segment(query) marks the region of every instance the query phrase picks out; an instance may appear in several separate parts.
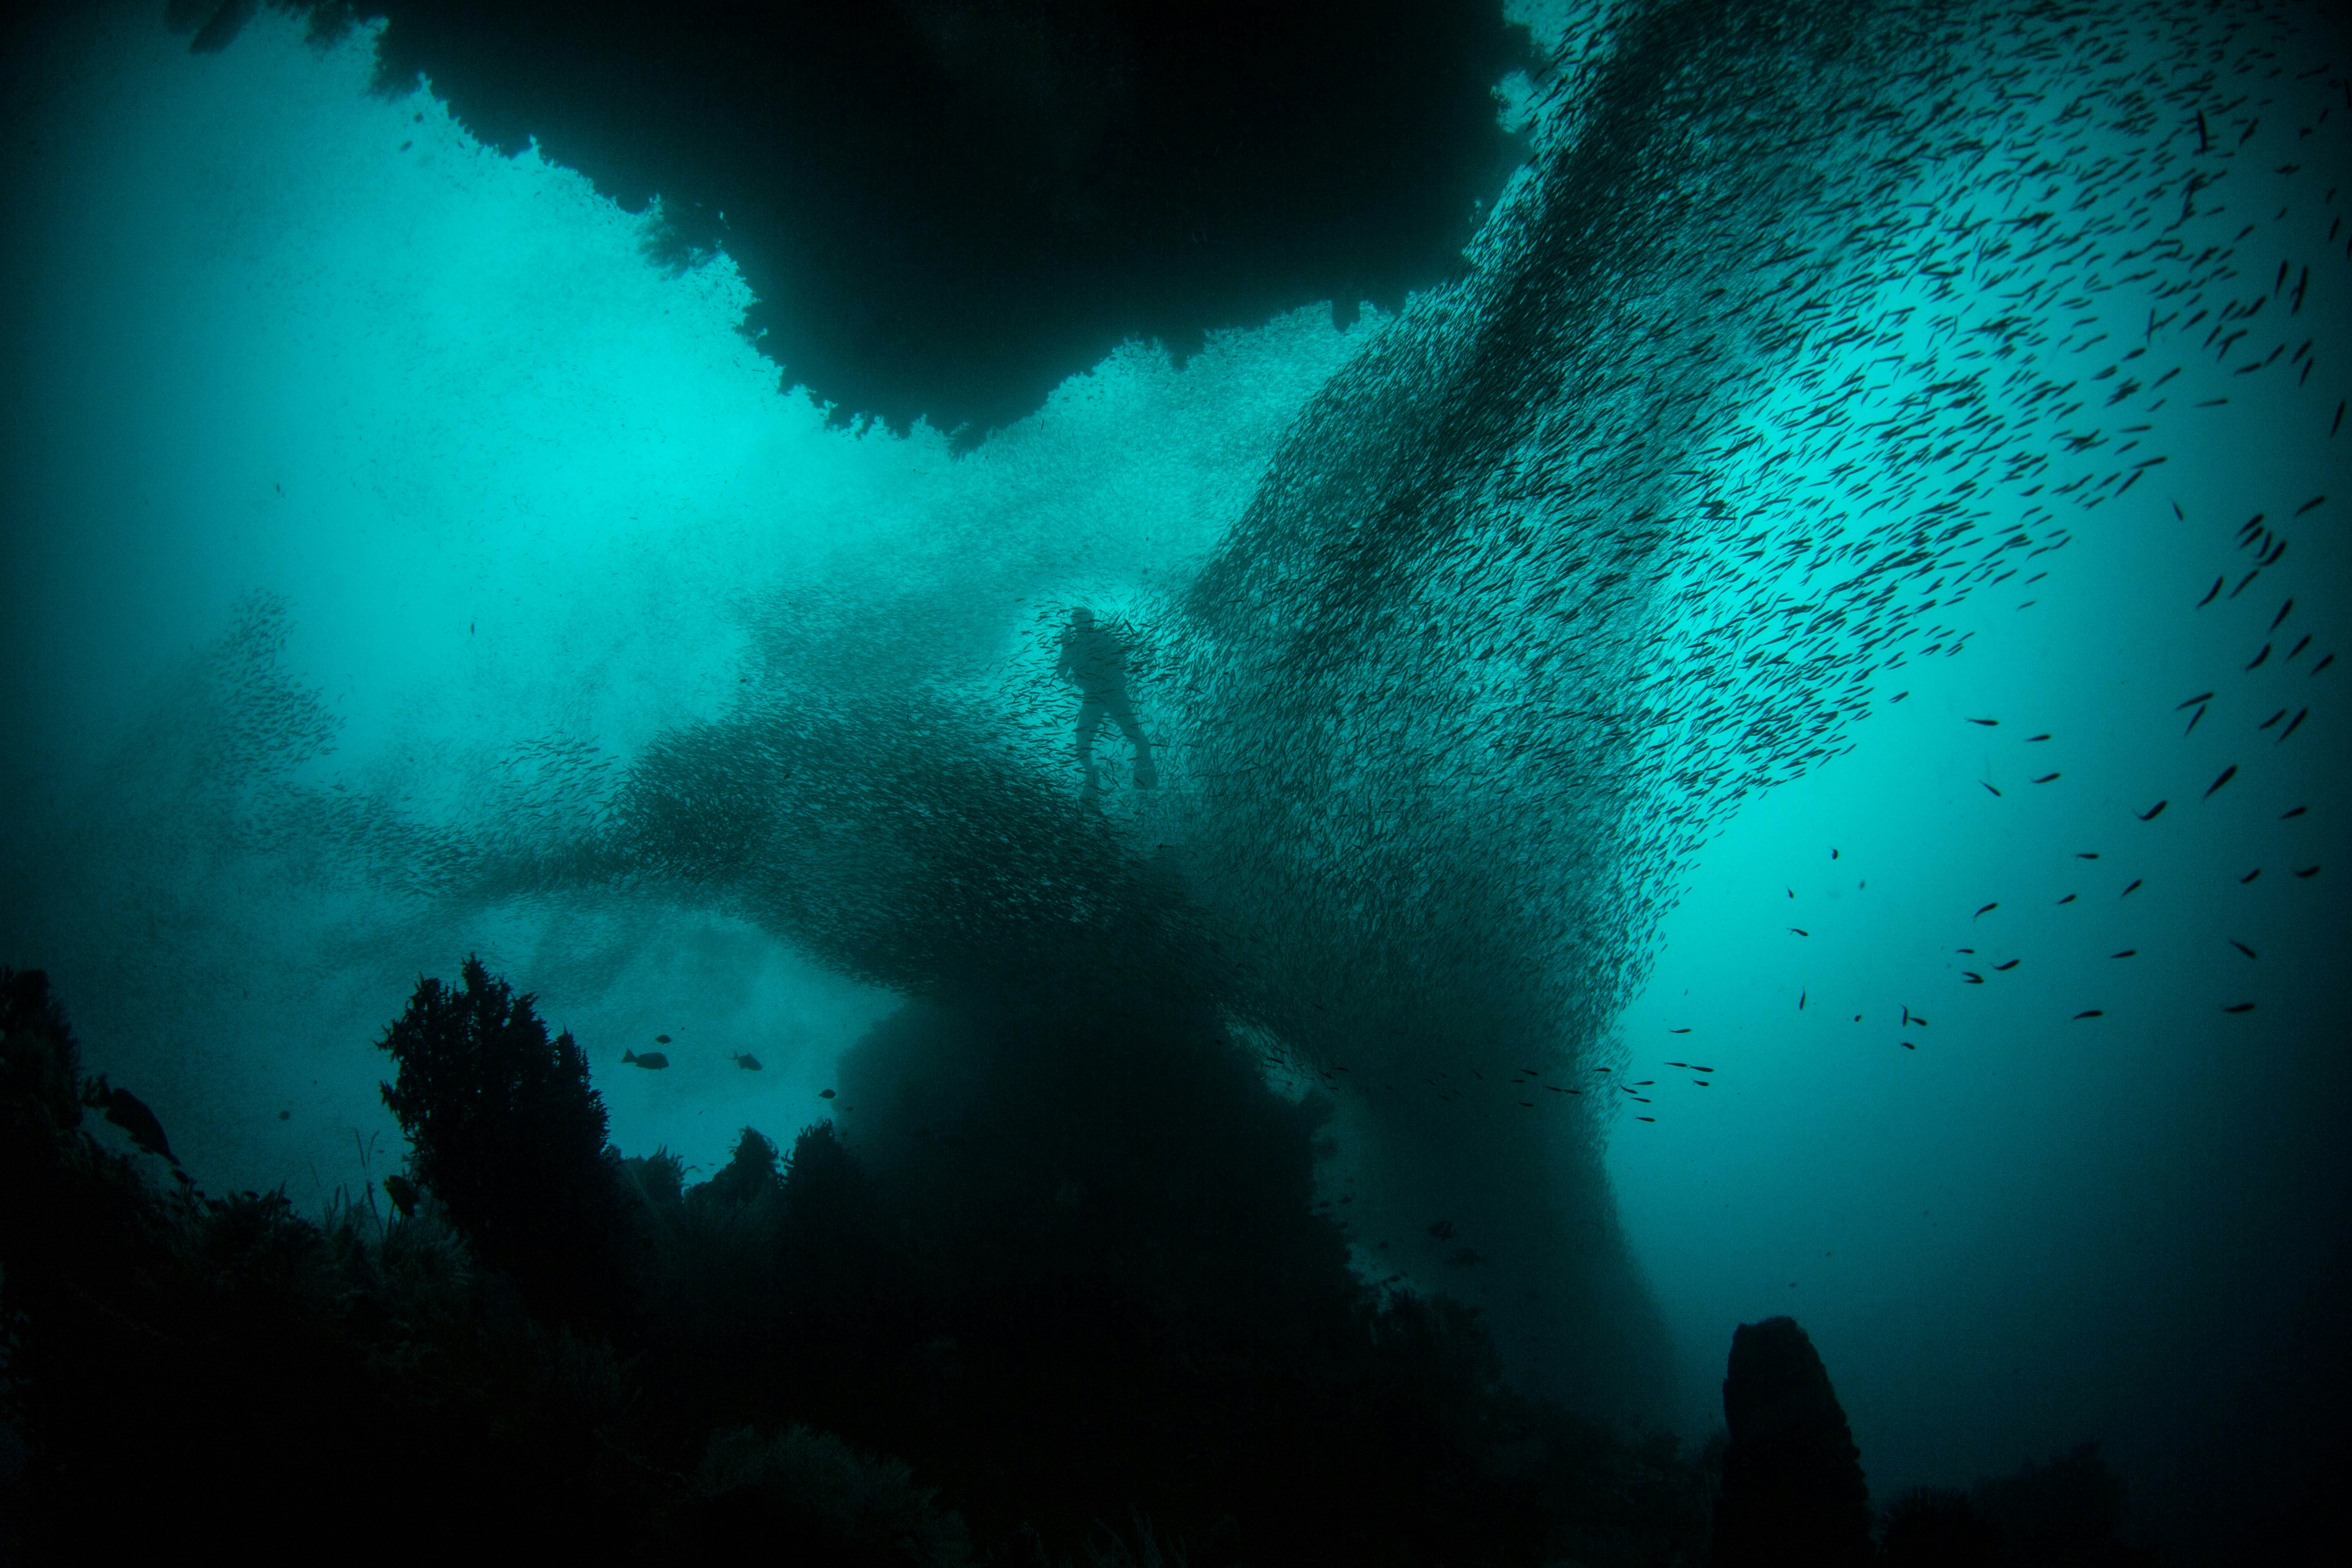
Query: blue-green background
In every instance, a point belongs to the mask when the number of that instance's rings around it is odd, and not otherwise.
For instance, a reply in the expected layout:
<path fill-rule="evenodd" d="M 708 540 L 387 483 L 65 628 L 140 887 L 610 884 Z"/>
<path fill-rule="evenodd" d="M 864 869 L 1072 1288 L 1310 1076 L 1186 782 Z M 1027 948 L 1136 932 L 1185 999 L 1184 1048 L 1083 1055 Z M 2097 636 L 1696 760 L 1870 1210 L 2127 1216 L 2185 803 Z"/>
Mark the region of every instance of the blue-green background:
<path fill-rule="evenodd" d="M 838 1053 L 894 1004 L 739 921 L 693 909 L 515 903 L 448 926 L 334 877 L 307 881 L 239 850 L 235 805 L 163 775 L 193 669 L 255 592 L 283 596 L 288 676 L 320 690 L 341 728 L 299 778 L 455 823 L 510 809 L 518 747 L 586 739 L 623 764 L 665 730 L 730 710 L 762 594 L 799 589 L 875 608 L 881 641 L 982 629 L 1008 668 L 1035 658 L 1047 605 L 1169 605 L 1242 514 L 1286 429 L 1335 371 L 1395 325 L 1375 312 L 1338 331 L 1324 304 L 1220 337 L 1181 370 L 1140 342 L 1065 384 L 1040 412 L 956 458 L 939 434 L 835 430 L 732 331 L 746 297 L 725 261 L 674 277 L 643 258 L 642 226 L 564 168 L 482 150 L 430 95 L 370 96 L 365 34 L 321 53 L 270 11 L 225 54 L 196 58 L 142 11 L 100 11 L 43 36 L 9 79 L 0 793 L 7 855 L 0 962 L 49 969 L 97 1066 L 149 1099 L 205 1185 L 277 1187 L 310 1205 L 397 1158 L 372 1043 L 415 980 L 478 950 L 585 1044 L 624 1150 L 666 1144 L 708 1170 L 746 1121 L 782 1137 L 813 1118 Z M 1836 1379 L 1878 1498 L 1921 1480 L 1963 1481 L 2100 1437 L 2149 1524 L 2242 1506 L 2342 1443 L 2347 1087 L 2343 672 L 2308 673 L 2343 626 L 2347 440 L 2328 431 L 2348 378 L 2344 209 L 2345 37 L 2313 11 L 2271 25 L 2286 70 L 2214 237 L 2259 217 L 2288 237 L 2246 247 L 2250 292 L 2287 253 L 2309 263 L 2313 377 L 2240 380 L 2194 356 L 2153 440 L 2169 462 L 2069 528 L 2031 594 L 1996 588 L 1941 612 L 1967 646 L 1886 678 L 1850 750 L 1742 803 L 1655 895 L 1654 964 L 1595 1047 L 1657 1082 L 1654 1121 L 1607 1123 L 1606 1171 L 1679 1369 L 1646 1415 L 1703 1434 L 1732 1326 L 1779 1311 L 1801 1319 Z M 2292 553 L 2245 596 L 2190 611 L 2216 575 L 2242 574 L 2234 529 L 2257 510 L 2293 522 Z M 2242 670 L 2288 595 L 2303 658 Z M 1964 948 L 2027 961 L 2003 984 L 1963 985 Z M 674 1040 L 663 1075 L 619 1065 L 659 1032 Z M 2311 714 L 2286 745 L 2254 726 L 2283 703 Z M 2192 736 L 2174 705 L 2209 687 L 2221 694 Z M 1540 37 L 1608 26 L 1598 14 L 1538 17 Z M 1716 1067 L 1705 1091 L 1664 1058 Z"/>

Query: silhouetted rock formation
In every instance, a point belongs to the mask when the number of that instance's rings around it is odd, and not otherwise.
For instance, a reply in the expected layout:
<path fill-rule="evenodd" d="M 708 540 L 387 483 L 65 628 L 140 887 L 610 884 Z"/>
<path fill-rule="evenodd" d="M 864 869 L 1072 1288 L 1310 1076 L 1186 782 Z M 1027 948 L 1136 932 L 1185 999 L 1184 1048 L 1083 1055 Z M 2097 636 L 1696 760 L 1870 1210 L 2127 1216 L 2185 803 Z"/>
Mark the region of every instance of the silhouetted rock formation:
<path fill-rule="evenodd" d="M 1366 299 L 1390 306 L 1454 273 L 1479 214 L 1517 159 L 1517 142 L 1497 124 L 1492 89 L 1528 52 L 1495 0 L 1295 0 L 1273 6 L 1226 0 L 1028 0 L 672 5 L 653 24 L 642 5 L 585 0 L 295 0 L 323 34 L 381 16 L 380 79 L 396 90 L 425 76 L 477 137 L 511 154 L 535 143 L 628 209 L 649 215 L 648 251 L 681 267 L 726 252 L 757 295 L 744 329 L 757 347 L 836 411 L 980 435 L 1033 411 L 1054 386 L 1134 337 L 1161 340 L 1181 361 L 1212 332 L 1328 299 L 1346 321 Z M 235 30 L 216 19 L 197 47 L 218 47 Z"/>
<path fill-rule="evenodd" d="M 1716 1509 L 1713 1560 L 1717 1568 L 1836 1568 L 1870 1563 L 1874 1556 L 1866 1485 L 1846 1419 L 1818 1352 L 1794 1319 L 1780 1317 L 1740 1326 L 1734 1336 L 1723 1396 L 1730 1442 L 1725 1455 L 1722 1493 Z"/>

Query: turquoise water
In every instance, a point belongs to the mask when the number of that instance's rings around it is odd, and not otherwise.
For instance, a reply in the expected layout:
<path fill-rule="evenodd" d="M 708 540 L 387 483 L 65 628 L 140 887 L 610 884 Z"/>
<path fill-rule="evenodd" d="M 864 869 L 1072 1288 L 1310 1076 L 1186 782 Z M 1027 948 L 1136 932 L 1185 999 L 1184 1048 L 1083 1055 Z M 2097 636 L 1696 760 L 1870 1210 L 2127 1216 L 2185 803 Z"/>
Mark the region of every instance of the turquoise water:
<path fill-rule="evenodd" d="M 2188 1530 L 2293 1485 L 2342 1385 L 2345 1031 L 2328 1009 L 2347 956 L 2336 644 L 2343 599 L 2346 40 L 2314 12 L 2114 6 L 2072 25 L 1985 6 L 1863 24 L 1824 68 L 1802 38 L 1685 39 L 1633 7 L 1537 19 L 1570 58 L 1462 284 L 1335 328 L 1328 301 L 1216 337 L 1185 365 L 1133 342 L 961 457 L 940 432 L 835 429 L 734 331 L 749 296 L 726 260 L 673 276 L 643 256 L 644 224 L 561 166 L 482 149 L 431 95 L 370 96 L 367 37 L 316 51 L 273 12 L 214 57 L 129 16 L 57 35 L 12 94 L 7 592 L 7 963 L 50 970 L 98 1066 L 150 1100 L 200 1181 L 321 1201 L 397 1158 L 373 1043 L 415 982 L 477 950 L 587 1047 L 622 1149 L 667 1145 L 708 1171 L 746 1121 L 782 1137 L 817 1116 L 839 1054 L 904 996 L 1001 967 L 1061 984 L 1030 933 L 1112 918 L 1142 873 L 1172 879 L 1221 946 L 1215 995 L 1302 1093 L 1329 1085 L 1362 1267 L 1479 1300 L 1516 1377 L 1609 1414 L 1704 1432 L 1732 1325 L 1789 1310 L 1822 1350 L 1881 1499 L 2102 1439 L 2150 1520 Z M 1073 603 L 1125 617 L 1142 645 L 1133 689 L 1162 777 L 1082 813 L 1053 635 Z M 766 881 L 730 857 L 720 776 L 755 787 Z M 1069 846 L 950 886 L 992 825 Z M 1457 1266 L 1424 1233 L 1442 1217 L 1484 1261 Z M 665 1034 L 667 1071 L 623 1065 Z"/>

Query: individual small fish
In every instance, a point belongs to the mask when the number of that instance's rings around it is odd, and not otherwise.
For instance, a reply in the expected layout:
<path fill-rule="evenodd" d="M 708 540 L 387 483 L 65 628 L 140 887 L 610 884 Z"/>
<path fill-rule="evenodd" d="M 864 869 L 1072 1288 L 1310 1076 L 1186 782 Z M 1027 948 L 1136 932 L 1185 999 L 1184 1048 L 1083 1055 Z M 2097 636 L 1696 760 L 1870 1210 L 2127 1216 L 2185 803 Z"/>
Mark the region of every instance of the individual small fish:
<path fill-rule="evenodd" d="M 2098 852 L 2076 852 L 2074 858 L 2091 860 L 2095 860 L 2100 858 Z"/>
<path fill-rule="evenodd" d="M 2316 875 L 2322 868 L 2318 864 L 2294 872 L 2293 874 L 2299 879 L 2308 879 Z"/>
<path fill-rule="evenodd" d="M 1642 1115 L 1638 1115 L 1633 1119 L 1645 1122 L 1654 1123 L 1656 1119 L 1653 1116 Z"/>
<path fill-rule="evenodd" d="M 2021 961 L 2013 959 L 2005 963 L 1993 966 L 1996 972 L 2006 972 L 2018 966 Z"/>
<path fill-rule="evenodd" d="M 1984 984 L 1981 974 L 1972 972 L 1962 972 L 1962 976 L 1965 983 L 1975 984 Z"/>
<path fill-rule="evenodd" d="M 660 1034 L 656 1037 L 656 1043 L 666 1045 L 671 1042 L 671 1037 L 666 1034 Z"/>
<path fill-rule="evenodd" d="M 1908 697 L 1908 689 L 1897 693 L 1889 700 L 1890 703 L 1898 702 Z"/>
<path fill-rule="evenodd" d="M 2205 793 L 2205 799 L 2209 797 L 2232 779 L 2238 770 L 2236 764 L 2231 764 L 2225 768 Z"/>
<path fill-rule="evenodd" d="M 1801 928 L 1797 928 L 1791 927 L 1787 929 L 1792 932 L 1801 936 L 1809 936 L 1809 932 Z"/>
<path fill-rule="evenodd" d="M 1839 858 L 1839 851 L 1832 846 L 1830 850 L 1830 857 L 1833 861 Z"/>
<path fill-rule="evenodd" d="M 2047 732 L 2026 738 L 2028 743 L 2042 742 L 2045 742 L 2052 739 L 2052 735 Z"/>
<path fill-rule="evenodd" d="M 2103 1009 L 2095 1008 L 2083 1010 L 2073 1016 L 2076 1020 L 2104 1016 Z"/>
<path fill-rule="evenodd" d="M 2269 631 L 2273 633 L 2292 611 L 2295 601 L 2291 596 L 2284 605 L 2271 625 Z"/>
<path fill-rule="evenodd" d="M 1991 719 L 1971 718 L 1966 721 L 1987 727 L 1998 727 L 1999 720 Z"/>
<path fill-rule="evenodd" d="M 666 1054 L 659 1052 L 650 1052 L 640 1055 L 625 1049 L 622 1059 L 624 1064 L 634 1065 L 651 1070 L 661 1070 L 669 1065 Z"/>
<path fill-rule="evenodd" d="M 2256 868 L 2239 879 L 2242 885 L 2248 885 L 2261 875 L 2261 868 Z"/>
<path fill-rule="evenodd" d="M 2265 662 L 2273 650 L 2273 644 L 2266 643 L 2252 661 L 2242 668 L 2247 671 L 2252 671 Z"/>
<path fill-rule="evenodd" d="M 835 1099 L 836 1091 L 831 1089 L 820 1091 L 819 1098 L 825 1100 Z"/>
<path fill-rule="evenodd" d="M 1680 1061 L 1668 1061 L 1662 1064 L 1666 1066 L 1688 1069 L 1689 1064 Z"/>
<path fill-rule="evenodd" d="M 1911 1042 L 1904 1041 L 1899 1043 L 1903 1048 L 1909 1050 L 1916 1050 L 1917 1047 Z"/>
<path fill-rule="evenodd" d="M 2144 814 L 2136 814 L 2140 821 L 2146 822 L 2152 820 L 2164 810 L 2168 801 L 2160 800 L 2158 804 Z"/>
<path fill-rule="evenodd" d="M 2225 576 L 2217 576 L 2213 584 L 2207 595 L 2195 607 L 2201 608 L 2211 602 L 2218 595 L 2226 579 Z"/>
<path fill-rule="evenodd" d="M 2110 955 L 2112 959 L 2125 959 L 2137 955 L 2137 950 L 2131 949 L 2117 951 Z"/>
<path fill-rule="evenodd" d="M 2256 1005 L 2251 1002 L 2244 1002 L 2236 1005 L 2225 1006 L 2221 1009 L 2225 1014 L 2237 1015 L 2250 1012 L 2255 1010 Z"/>
<path fill-rule="evenodd" d="M 2231 946 L 2237 949 L 2251 960 L 2259 958 L 2255 951 L 2247 945 L 2233 939 L 2227 939 Z"/>
<path fill-rule="evenodd" d="M 2286 658 L 2290 661 L 2300 654 L 2308 645 L 2312 638 L 2312 634 L 2305 634 L 2296 643 Z"/>
<path fill-rule="evenodd" d="M 1690 1070 L 1702 1073 L 1712 1073 L 1717 1070 L 1710 1067 L 1693 1064 Z"/>
<path fill-rule="evenodd" d="M 1990 911 L 1999 908 L 1998 900 L 1980 907 L 1972 918 L 1979 918 L 1983 913 Z"/>
<path fill-rule="evenodd" d="M 2133 891 L 2144 885 L 2144 879 L 2135 879 L 2123 891 L 2119 897 L 2126 897 Z"/>
<path fill-rule="evenodd" d="M 2032 780 L 2031 782 L 2038 784 L 2056 781 L 2062 776 L 2057 771 Z"/>
<path fill-rule="evenodd" d="M 2216 694 L 2209 690 L 2176 705 L 2176 712 L 2207 702 Z"/>
<path fill-rule="evenodd" d="M 1998 798 L 2002 794 L 1990 782 L 1979 781 L 1985 788 Z"/>
<path fill-rule="evenodd" d="M 2192 733 L 2198 724 L 2208 710 L 2206 707 L 2200 706 L 2197 710 L 2184 730 L 2184 737 Z"/>
<path fill-rule="evenodd" d="M 2275 743 L 2281 743 L 2293 733 L 2307 715 L 2309 710 L 2305 708 L 2298 711 L 2281 732 Z"/>
<path fill-rule="evenodd" d="M 755 1071 L 762 1070 L 762 1065 L 754 1055 L 748 1053 L 730 1053 L 730 1058 L 740 1069 Z"/>
<path fill-rule="evenodd" d="M 1798 1010 L 1801 1010 L 1805 1007 L 1808 992 L 1801 989 L 1801 995 L 1797 1006 Z"/>
<path fill-rule="evenodd" d="M 152 1109 L 131 1092 L 110 1085 L 102 1072 L 82 1091 L 83 1103 L 101 1110 L 106 1121 L 122 1130 L 137 1147 L 165 1159 L 176 1167 L 180 1163 L 169 1146 L 163 1129 Z"/>
<path fill-rule="evenodd" d="M 2286 716 L 2288 710 L 2281 708 L 2258 726 L 2258 731 L 2265 731 Z"/>
<path fill-rule="evenodd" d="M 2335 656 L 2332 652 L 2323 658 L 2315 664 L 2311 672 L 2315 676 L 2332 663 Z"/>
<path fill-rule="evenodd" d="M 1688 1027 L 1669 1029 L 1669 1034 L 1681 1035 L 1687 1034 L 1693 1031 Z"/>
<path fill-rule="evenodd" d="M 2282 813 L 2281 820 L 2291 819 L 2305 815 L 2307 810 L 2306 806 L 2299 805 Z"/>
<path fill-rule="evenodd" d="M 2071 893 L 2063 897 L 2055 902 L 2060 906 L 2075 901 L 2077 895 Z"/>
<path fill-rule="evenodd" d="M 1902 1022 L 1906 1027 L 1913 1021 L 1906 1005 L 1901 1005 L 1903 1016 Z"/>

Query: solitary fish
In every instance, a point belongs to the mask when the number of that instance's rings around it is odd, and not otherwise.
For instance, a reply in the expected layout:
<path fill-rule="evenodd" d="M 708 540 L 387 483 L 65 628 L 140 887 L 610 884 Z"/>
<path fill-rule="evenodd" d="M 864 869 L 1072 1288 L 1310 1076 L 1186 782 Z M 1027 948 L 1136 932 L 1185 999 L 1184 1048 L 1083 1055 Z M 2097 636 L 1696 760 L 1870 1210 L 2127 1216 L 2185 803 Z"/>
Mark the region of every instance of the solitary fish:
<path fill-rule="evenodd" d="M 2309 710 L 2305 708 L 2298 711 L 2281 732 L 2278 738 L 2278 743 L 2281 743 L 2293 733 L 2307 715 Z"/>
<path fill-rule="evenodd" d="M 2103 1016 L 2103 1009 L 2093 1008 L 2084 1010 L 2074 1016 L 2075 1020 Z"/>
<path fill-rule="evenodd" d="M 2061 777 L 2060 773 L 2053 772 L 2030 781 L 2038 784 L 2055 781 Z"/>
<path fill-rule="evenodd" d="M 1991 911 L 1999 907 L 1998 901 L 1993 901 L 1979 908 L 1972 918 L 1979 918 L 1983 913 Z"/>
<path fill-rule="evenodd" d="M 2110 955 L 2112 959 L 2125 959 L 2137 955 L 2137 950 L 2127 949 L 2119 951 Z"/>
<path fill-rule="evenodd" d="M 2162 813 L 2168 802 L 2165 800 L 2159 800 L 2158 804 L 2144 814 L 2136 814 L 2139 819 L 2144 822 L 2150 821 Z"/>
<path fill-rule="evenodd" d="M 761 1064 L 755 1056 L 750 1053 L 730 1053 L 730 1058 L 741 1069 L 756 1071 L 761 1070 Z"/>
<path fill-rule="evenodd" d="M 1808 992 L 1801 989 L 1801 995 L 1797 1006 L 1798 1010 L 1801 1010 L 1805 1007 Z"/>
<path fill-rule="evenodd" d="M 2099 852 L 2076 852 L 2074 858 L 2092 860 L 2099 859 Z"/>
<path fill-rule="evenodd" d="M 650 1052 L 640 1055 L 625 1049 L 623 1062 L 628 1065 L 635 1065 L 646 1069 L 656 1070 L 665 1068 L 669 1065 L 666 1054 L 659 1052 Z"/>
<path fill-rule="evenodd" d="M 2321 868 L 2318 865 L 2296 871 L 2293 874 L 2299 879 L 2308 879 L 2316 875 Z"/>
<path fill-rule="evenodd" d="M 2284 604 L 2274 618 L 2269 629 L 2273 633 L 2291 612 L 2295 602 L 2291 596 Z"/>
<path fill-rule="evenodd" d="M 2205 793 L 2206 799 L 2232 779 L 2238 770 L 2236 764 L 2231 764 L 2225 768 Z"/>
<path fill-rule="evenodd" d="M 1984 984 L 1982 976 L 1975 972 L 1962 972 L 1962 976 L 1965 983 L 1975 984 Z"/>
<path fill-rule="evenodd" d="M 2307 806 L 2298 805 L 2282 814 L 2281 820 L 2291 819 L 2302 816 L 2306 812 Z"/>
<path fill-rule="evenodd" d="M 2176 712 L 2208 701 L 2216 694 L 2210 690 L 2176 705 Z"/>
<path fill-rule="evenodd" d="M 2204 598 L 2200 600 L 2196 607 L 2200 608 L 2210 603 L 2219 593 L 2226 578 L 2218 575 L 2211 588 Z"/>
<path fill-rule="evenodd" d="M 2273 644 L 2266 643 L 2257 655 L 2243 669 L 2250 671 L 2258 668 L 2266 660 L 2273 649 Z"/>
<path fill-rule="evenodd" d="M 819 1098 L 825 1100 L 832 1100 L 835 1098 L 836 1091 L 831 1089 L 820 1091 Z"/>
<path fill-rule="evenodd" d="M 2257 868 L 2239 879 L 2242 885 L 2248 885 L 2261 875 L 2261 868 Z"/>
<path fill-rule="evenodd" d="M 2063 905 L 2075 901 L 2077 895 L 2071 893 L 2063 897 L 2055 902 L 2059 905 Z"/>
<path fill-rule="evenodd" d="M 1795 934 L 1801 936 L 1809 936 L 1809 932 L 1803 929 L 1791 927 L 1788 929 Z"/>
<path fill-rule="evenodd" d="M 2243 943 L 2232 939 L 2228 939 L 2231 945 L 2236 948 L 2250 959 L 2256 959 L 2257 955 L 2254 950 Z"/>
<path fill-rule="evenodd" d="M 1689 1027 L 1670 1029 L 1669 1034 L 1681 1035 L 1692 1032 Z"/>
<path fill-rule="evenodd" d="M 2135 879 L 2123 891 L 2119 897 L 2125 897 L 2144 885 L 2144 879 Z"/>
<path fill-rule="evenodd" d="M 178 1165 L 158 1118 L 145 1103 L 130 1091 L 110 1086 L 101 1072 L 83 1096 L 85 1103 L 102 1110 L 105 1120 L 122 1130 L 138 1147 Z"/>
<path fill-rule="evenodd" d="M 2018 966 L 2021 961 L 2013 959 L 2005 963 L 1994 966 L 1995 972 L 2006 972 Z"/>
<path fill-rule="evenodd" d="M 2027 738 L 2028 743 L 2049 741 L 2052 737 L 2050 733 L 2046 732 Z"/>
<path fill-rule="evenodd" d="M 2237 1005 L 2226 1006 L 2222 1009 L 2225 1013 L 2234 1015 L 2246 1013 L 2255 1010 L 2256 1005 L 2251 1002 L 2245 1002 Z"/>
<path fill-rule="evenodd" d="M 1917 1047 L 1911 1042 L 1904 1041 L 1900 1043 L 1903 1048 L 1909 1050 L 1916 1050 Z"/>
<path fill-rule="evenodd" d="M 1967 721 L 1982 726 L 1990 727 L 1998 727 L 1999 720 L 1991 719 L 1970 718 Z"/>
<path fill-rule="evenodd" d="M 2001 793 L 1999 789 L 1988 781 L 1979 781 L 1983 787 L 1997 797 L 2000 796 Z"/>

